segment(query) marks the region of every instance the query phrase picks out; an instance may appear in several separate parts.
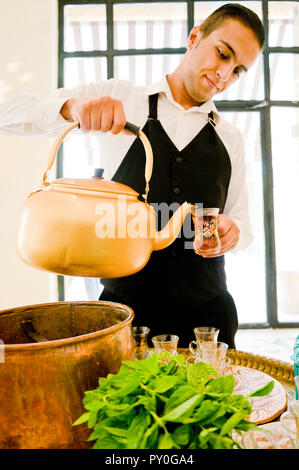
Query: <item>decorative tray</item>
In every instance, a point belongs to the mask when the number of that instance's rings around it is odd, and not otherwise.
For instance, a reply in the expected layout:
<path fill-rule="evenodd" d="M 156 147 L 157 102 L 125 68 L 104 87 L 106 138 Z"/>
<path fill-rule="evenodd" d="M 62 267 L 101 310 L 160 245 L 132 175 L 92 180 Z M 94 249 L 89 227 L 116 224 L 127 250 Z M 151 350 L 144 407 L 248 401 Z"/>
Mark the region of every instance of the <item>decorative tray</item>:
<path fill-rule="evenodd" d="M 293 364 L 287 362 L 264 356 L 254 354 L 233 349 L 228 349 L 227 355 L 231 361 L 231 365 L 236 365 L 251 368 L 265 373 L 278 381 L 283 387 L 287 395 L 287 401 L 295 398 L 294 368 Z M 186 357 L 190 357 L 190 352 L 188 348 L 178 348 L 178 352 Z"/>
<path fill-rule="evenodd" d="M 269 381 L 274 380 L 274 386 L 269 395 L 258 397 L 253 397 L 249 398 L 253 411 L 250 416 L 249 420 L 258 424 L 268 423 L 280 415 L 287 408 L 287 394 L 284 388 L 277 380 L 265 373 L 251 368 L 237 365 L 230 365 L 228 369 L 228 373 L 232 373 L 235 380 L 235 384 L 234 393 L 246 396 L 266 385 Z"/>

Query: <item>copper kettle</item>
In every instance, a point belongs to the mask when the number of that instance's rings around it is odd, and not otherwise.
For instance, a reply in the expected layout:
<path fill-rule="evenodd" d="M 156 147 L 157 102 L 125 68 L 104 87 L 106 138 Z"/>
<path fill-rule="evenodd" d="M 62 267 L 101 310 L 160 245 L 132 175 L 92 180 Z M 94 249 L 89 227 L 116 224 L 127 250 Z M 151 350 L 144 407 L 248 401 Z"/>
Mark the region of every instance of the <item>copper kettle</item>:
<path fill-rule="evenodd" d="M 84 179 L 62 178 L 51 181 L 50 172 L 56 158 L 58 149 L 64 138 L 71 130 L 78 127 L 80 123 L 76 122 L 69 125 L 55 140 L 51 148 L 47 168 L 44 174 L 42 188 L 30 194 L 24 204 L 17 236 L 17 251 L 23 261 L 33 267 L 59 274 L 86 277 L 110 278 L 126 276 L 139 271 L 147 264 L 153 250 L 161 250 L 170 245 L 178 235 L 186 215 L 191 211 L 192 206 L 186 202 L 178 208 L 166 226 L 160 231 L 156 232 L 156 214 L 152 206 L 146 202 L 153 165 L 152 148 L 145 134 L 137 127 L 130 123 L 126 123 L 126 129 L 138 136 L 144 145 L 146 155 L 145 176 L 146 185 L 143 203 L 138 198 L 138 193 L 126 185 L 102 179 L 100 175 Z"/>

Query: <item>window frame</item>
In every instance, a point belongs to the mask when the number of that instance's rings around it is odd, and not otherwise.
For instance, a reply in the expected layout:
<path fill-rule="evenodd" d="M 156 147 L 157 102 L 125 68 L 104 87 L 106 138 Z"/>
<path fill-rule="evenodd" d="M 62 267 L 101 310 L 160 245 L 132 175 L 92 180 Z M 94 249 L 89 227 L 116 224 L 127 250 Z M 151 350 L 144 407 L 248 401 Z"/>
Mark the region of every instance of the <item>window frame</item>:
<path fill-rule="evenodd" d="M 262 7 L 262 19 L 265 31 L 265 44 L 263 52 L 264 90 L 264 99 L 258 100 L 231 100 L 215 101 L 219 111 L 260 112 L 260 139 L 261 145 L 264 215 L 265 251 L 266 311 L 267 321 L 262 323 L 241 323 L 239 328 L 294 328 L 299 327 L 299 322 L 279 322 L 278 317 L 276 270 L 276 261 L 274 217 L 273 173 L 272 164 L 271 127 L 271 107 L 299 107 L 299 101 L 271 100 L 270 91 L 270 67 L 269 62 L 270 54 L 280 53 L 288 53 L 299 54 L 299 47 L 271 47 L 268 42 L 269 32 L 269 9 L 268 0 L 258 0 Z M 58 88 L 63 87 L 64 63 L 64 58 L 87 57 L 107 57 L 107 78 L 113 78 L 113 65 L 115 56 L 127 55 L 184 54 L 187 48 L 133 49 L 118 50 L 113 47 L 114 34 L 113 15 L 113 4 L 120 4 L 149 3 L 145 1 L 127 0 L 58 0 L 58 21 L 59 25 L 58 48 Z M 64 51 L 64 7 L 68 5 L 90 5 L 93 4 L 106 4 L 107 34 L 107 50 L 80 51 L 70 52 Z M 187 30 L 190 31 L 194 25 L 194 0 L 150 0 L 151 3 L 183 3 L 187 5 Z M 58 295 L 59 301 L 64 301 L 64 277 L 58 275 Z M 63 145 L 58 152 L 57 177 L 62 177 L 62 159 Z M 288 0 L 270 0 L 274 2 L 283 3 Z M 250 2 L 256 2 L 256 0 L 246 0 L 250 9 Z M 216 0 L 201 0 L 206 3 Z"/>

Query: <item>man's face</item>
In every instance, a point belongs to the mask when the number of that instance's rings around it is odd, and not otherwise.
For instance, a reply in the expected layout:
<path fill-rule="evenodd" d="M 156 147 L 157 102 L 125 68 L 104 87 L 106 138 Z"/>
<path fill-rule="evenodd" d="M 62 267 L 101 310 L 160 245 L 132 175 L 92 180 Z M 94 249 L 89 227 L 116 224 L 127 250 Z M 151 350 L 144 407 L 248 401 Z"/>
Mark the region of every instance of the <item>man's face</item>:
<path fill-rule="evenodd" d="M 189 100 L 191 106 L 206 101 L 218 93 L 220 93 L 237 80 L 241 75 L 247 71 L 254 62 L 260 52 L 260 47 L 252 30 L 235 20 L 227 20 L 217 29 L 204 38 L 198 26 L 193 29 L 189 37 L 188 44 L 188 50 L 183 61 L 183 81 L 185 97 Z"/>

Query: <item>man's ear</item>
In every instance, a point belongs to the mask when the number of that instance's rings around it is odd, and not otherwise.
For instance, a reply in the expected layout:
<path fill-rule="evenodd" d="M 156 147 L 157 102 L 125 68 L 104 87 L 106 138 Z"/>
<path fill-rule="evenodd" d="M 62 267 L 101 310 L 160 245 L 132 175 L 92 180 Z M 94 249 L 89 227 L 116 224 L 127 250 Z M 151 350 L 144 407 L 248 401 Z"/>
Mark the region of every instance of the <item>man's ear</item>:
<path fill-rule="evenodd" d="M 193 27 L 189 35 L 187 45 L 187 49 L 190 50 L 197 44 L 201 36 L 201 30 L 199 25 L 197 25 Z"/>

